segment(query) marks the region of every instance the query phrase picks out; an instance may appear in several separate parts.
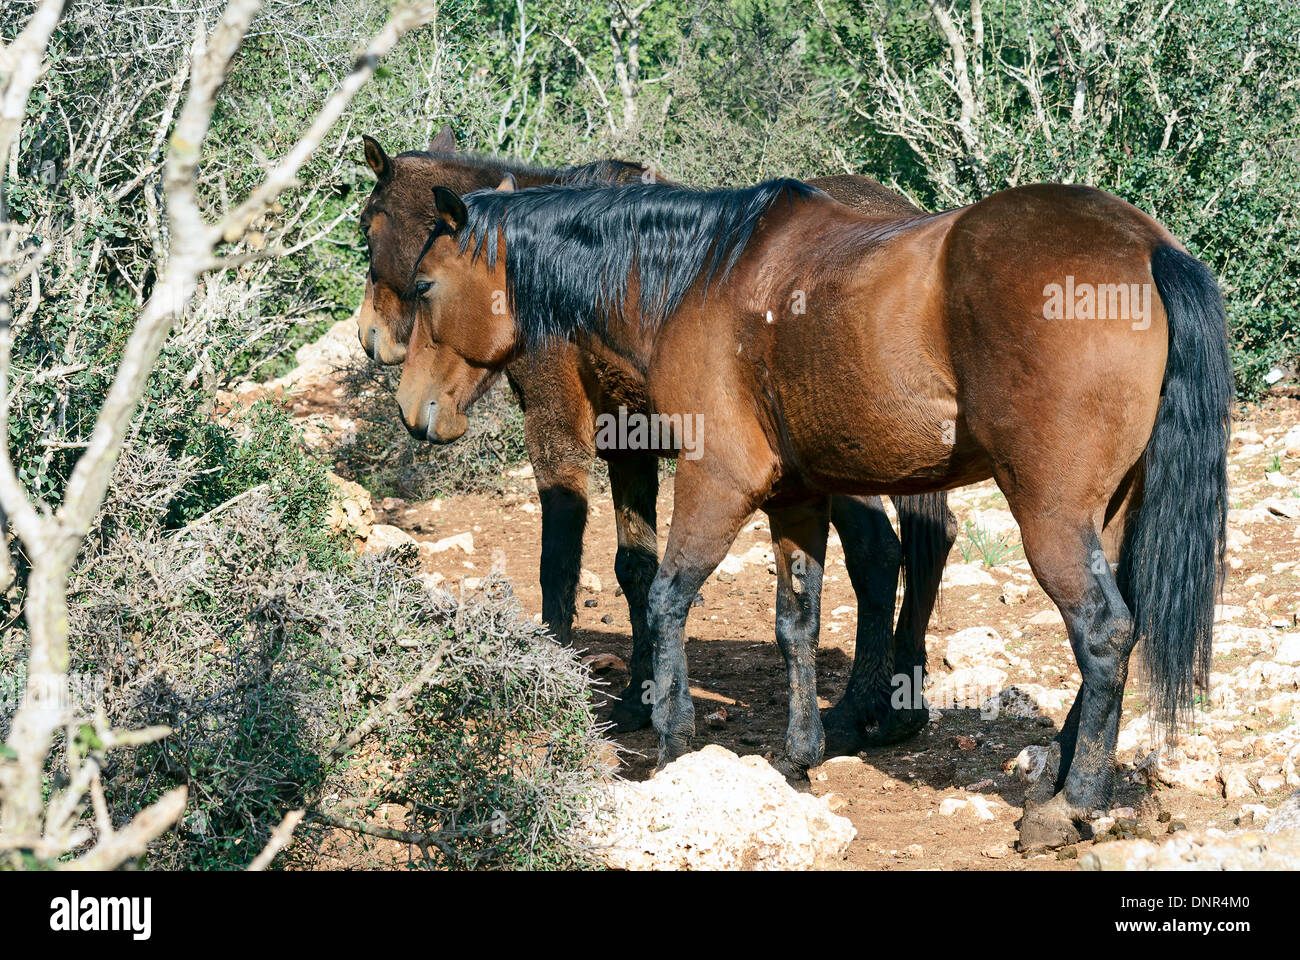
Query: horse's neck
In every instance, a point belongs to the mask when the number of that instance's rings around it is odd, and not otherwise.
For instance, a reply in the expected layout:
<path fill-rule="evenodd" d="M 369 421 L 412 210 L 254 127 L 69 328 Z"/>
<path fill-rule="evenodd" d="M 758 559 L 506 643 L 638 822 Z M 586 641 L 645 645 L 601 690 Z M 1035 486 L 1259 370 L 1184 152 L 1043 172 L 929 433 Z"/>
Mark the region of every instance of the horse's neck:
<path fill-rule="evenodd" d="M 639 329 L 637 325 L 621 320 L 611 320 L 600 330 L 576 330 L 572 337 L 573 342 L 584 356 L 596 365 L 605 367 L 616 365 L 644 377 L 646 373 L 654 337 Z"/>

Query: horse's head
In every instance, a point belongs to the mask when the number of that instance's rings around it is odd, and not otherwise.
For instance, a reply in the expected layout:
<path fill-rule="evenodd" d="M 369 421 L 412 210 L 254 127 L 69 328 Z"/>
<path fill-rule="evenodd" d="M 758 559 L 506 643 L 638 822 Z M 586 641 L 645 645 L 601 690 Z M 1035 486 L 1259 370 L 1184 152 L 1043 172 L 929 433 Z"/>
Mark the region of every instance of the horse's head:
<path fill-rule="evenodd" d="M 358 320 L 358 334 L 367 355 L 383 364 L 399 364 L 404 360 L 414 318 L 414 304 L 409 295 L 415 259 L 433 224 L 428 198 L 432 184 L 464 180 L 461 170 L 450 171 L 456 146 L 450 127 L 445 127 L 429 144 L 429 152 L 412 152 L 390 157 L 373 137 L 364 137 L 365 158 L 376 177 L 376 184 L 362 212 L 359 225 L 368 245 L 369 265 L 364 296 Z M 490 186 L 492 182 L 455 182 L 461 192 Z"/>
<path fill-rule="evenodd" d="M 526 184 L 556 182 L 578 185 L 659 181 L 645 166 L 624 161 L 606 160 L 575 167 L 547 168 L 499 161 L 461 152 L 450 127 L 444 126 L 425 151 L 410 151 L 391 157 L 372 137 L 363 137 L 366 161 L 376 176 L 376 184 L 361 214 L 360 225 L 369 247 L 369 266 L 364 297 L 359 317 L 358 336 L 369 357 L 384 364 L 402 364 L 414 324 L 416 304 L 412 296 L 411 280 L 419 251 L 434 224 L 435 212 L 428 202 L 431 188 L 439 184 L 460 195 L 495 186 L 507 168 L 519 174 Z"/>
<path fill-rule="evenodd" d="M 461 437 L 467 428 L 466 410 L 486 391 L 515 354 L 517 338 L 514 319 L 506 299 L 505 258 L 476 257 L 472 246 L 462 252 L 460 235 L 467 221 L 467 208 L 457 192 L 443 185 L 433 188 L 435 220 L 411 279 L 409 295 L 415 306 L 415 323 L 405 354 L 397 397 L 404 423 L 415 437 L 445 444 Z M 514 191 L 515 179 L 508 173 L 498 190 Z"/>

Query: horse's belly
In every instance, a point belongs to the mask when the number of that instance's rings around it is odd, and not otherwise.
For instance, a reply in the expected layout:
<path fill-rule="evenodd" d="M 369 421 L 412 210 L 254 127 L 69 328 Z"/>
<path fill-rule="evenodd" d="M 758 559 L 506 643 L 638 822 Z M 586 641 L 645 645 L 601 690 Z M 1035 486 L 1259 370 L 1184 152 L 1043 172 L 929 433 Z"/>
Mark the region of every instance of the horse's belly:
<path fill-rule="evenodd" d="M 785 384 L 780 397 L 780 455 L 784 474 L 816 488 L 839 493 L 908 493 L 947 488 L 981 480 L 989 475 L 987 458 L 965 429 L 955 392 L 941 372 L 914 367 L 904 380 L 895 371 L 854 369 L 825 370 L 813 385 L 804 380 Z"/>

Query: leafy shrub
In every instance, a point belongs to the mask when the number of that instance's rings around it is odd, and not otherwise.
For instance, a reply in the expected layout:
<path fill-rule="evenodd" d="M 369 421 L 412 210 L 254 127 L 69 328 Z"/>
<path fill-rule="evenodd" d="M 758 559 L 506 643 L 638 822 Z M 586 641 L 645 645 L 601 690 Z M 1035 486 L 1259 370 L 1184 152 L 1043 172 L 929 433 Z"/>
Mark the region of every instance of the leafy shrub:
<path fill-rule="evenodd" d="M 108 720 L 118 726 L 166 724 L 175 732 L 158 743 L 111 755 L 105 782 L 115 815 L 123 819 L 179 782 L 191 789 L 186 816 L 150 853 L 147 865 L 157 868 L 236 868 L 250 860 L 288 809 L 316 804 L 324 794 L 339 795 L 351 818 L 384 802 L 407 805 L 412 830 L 428 836 L 426 865 L 482 868 L 568 866 L 580 862 L 568 830 L 599 776 L 600 741 L 590 709 L 585 669 L 522 614 L 504 582 L 464 603 L 425 587 L 411 559 L 389 555 L 318 570 L 267 489 L 255 491 L 212 518 L 175 530 L 127 531 L 81 566 L 72 583 L 73 673 L 101 677 Z M 417 692 L 389 714 L 349 753 L 329 749 L 394 694 L 413 685 Z M 289 856 L 307 864 L 321 828 L 305 827 Z M 355 774 L 354 763 L 375 763 L 395 773 L 386 783 Z"/>
<path fill-rule="evenodd" d="M 973 109 L 964 131 L 948 41 L 923 5 L 898 5 L 882 0 L 845 0 L 833 6 L 835 39 L 851 57 L 849 77 L 865 107 L 855 122 L 862 172 L 894 182 L 933 208 L 958 206 L 1011 186 L 1042 181 L 1090 184 L 1116 194 L 1159 219 L 1190 251 L 1215 269 L 1224 290 L 1238 386 L 1247 395 L 1258 392 L 1271 365 L 1300 356 L 1300 157 L 1293 133 L 1300 121 L 1300 91 L 1293 80 L 1300 67 L 1300 7 L 1263 0 L 1216 0 L 1173 4 L 1157 0 L 1091 0 L 1087 4 L 988 0 L 983 5 L 983 44 L 977 44 L 966 5 L 950 6 L 972 79 Z"/>

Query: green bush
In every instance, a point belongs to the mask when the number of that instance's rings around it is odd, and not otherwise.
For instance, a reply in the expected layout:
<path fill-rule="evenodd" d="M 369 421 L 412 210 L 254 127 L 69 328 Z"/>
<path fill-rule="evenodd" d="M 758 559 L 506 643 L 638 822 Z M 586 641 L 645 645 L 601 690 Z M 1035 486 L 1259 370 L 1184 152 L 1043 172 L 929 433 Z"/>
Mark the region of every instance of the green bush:
<path fill-rule="evenodd" d="M 117 821 L 181 782 L 191 792 L 184 820 L 152 847 L 145 864 L 152 868 L 242 868 L 263 845 L 286 810 L 338 810 L 357 821 L 383 803 L 406 807 L 409 830 L 425 835 L 427 858 L 416 865 L 469 868 L 574 866 L 582 862 L 569 830 L 600 778 L 601 744 L 592 715 L 586 670 L 523 615 L 503 582 L 464 602 L 425 586 L 412 556 L 367 557 L 321 570 L 308 563 L 306 548 L 269 492 L 260 489 L 215 517 L 174 531 L 127 532 L 82 565 L 72 583 L 73 674 L 101 677 L 108 720 L 118 727 L 166 724 L 174 733 L 155 744 L 109 755 L 105 786 Z M 329 748 L 395 694 L 414 685 L 416 693 L 389 714 L 352 750 L 335 756 Z M 308 822 L 288 856 L 308 867 L 324 827 Z M 392 774 L 378 781 L 369 772 L 377 767 Z"/>
<path fill-rule="evenodd" d="M 1087 4 L 993 0 L 983 3 L 984 44 L 976 45 L 967 7 L 958 3 L 951 12 L 964 44 L 976 106 L 968 136 L 961 132 L 948 43 L 925 5 L 894 5 L 881 0 L 848 0 L 836 6 L 834 38 L 853 58 L 842 65 L 837 82 L 857 88 L 865 106 L 855 123 L 861 171 L 895 183 L 933 209 L 969 203 L 1005 187 L 1040 181 L 1090 184 L 1117 194 L 1156 218 L 1218 274 L 1225 296 L 1238 385 L 1244 397 L 1259 392 L 1268 368 L 1300 356 L 1300 153 L 1293 133 L 1300 125 L 1300 7 L 1263 0 L 1092 0 Z"/>

